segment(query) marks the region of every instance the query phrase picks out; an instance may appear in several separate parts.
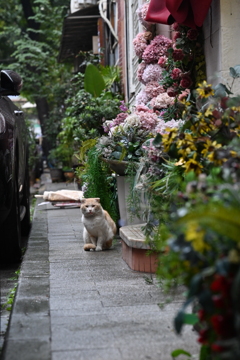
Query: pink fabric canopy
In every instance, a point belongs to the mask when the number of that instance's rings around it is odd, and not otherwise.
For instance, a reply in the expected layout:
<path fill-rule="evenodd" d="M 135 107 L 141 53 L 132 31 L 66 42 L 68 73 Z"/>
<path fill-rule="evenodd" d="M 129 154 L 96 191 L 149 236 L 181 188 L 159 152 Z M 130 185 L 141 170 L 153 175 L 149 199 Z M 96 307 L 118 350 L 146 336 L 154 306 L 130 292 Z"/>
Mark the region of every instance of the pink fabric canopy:
<path fill-rule="evenodd" d="M 192 28 L 201 27 L 203 23 L 208 11 L 211 4 L 212 0 L 150 0 L 150 2 L 146 18 L 146 21 L 171 25 L 175 22 L 184 25 L 188 26 Z"/>

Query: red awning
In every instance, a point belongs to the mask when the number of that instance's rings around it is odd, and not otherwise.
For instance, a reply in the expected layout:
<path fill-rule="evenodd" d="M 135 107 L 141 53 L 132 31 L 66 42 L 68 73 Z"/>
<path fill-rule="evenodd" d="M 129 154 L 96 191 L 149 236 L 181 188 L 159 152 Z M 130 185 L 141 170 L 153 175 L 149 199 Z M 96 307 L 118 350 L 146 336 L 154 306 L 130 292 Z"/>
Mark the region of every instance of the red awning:
<path fill-rule="evenodd" d="M 146 21 L 171 25 L 175 22 L 184 25 L 188 26 L 192 28 L 201 27 L 203 23 L 208 11 L 212 1 L 213 0 L 155 0 L 150 0 L 150 2 L 146 18 Z"/>

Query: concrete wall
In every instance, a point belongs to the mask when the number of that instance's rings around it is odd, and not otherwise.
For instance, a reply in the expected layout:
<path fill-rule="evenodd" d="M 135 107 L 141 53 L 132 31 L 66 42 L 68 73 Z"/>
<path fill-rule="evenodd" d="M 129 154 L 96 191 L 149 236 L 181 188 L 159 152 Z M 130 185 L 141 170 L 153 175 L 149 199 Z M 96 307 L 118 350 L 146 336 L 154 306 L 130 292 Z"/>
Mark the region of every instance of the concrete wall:
<path fill-rule="evenodd" d="M 207 66 L 207 80 L 214 85 L 220 82 L 227 84 L 232 84 L 232 79 L 229 74 L 229 68 L 240 64 L 240 0 L 213 0 L 211 8 L 204 23 L 205 51 Z M 233 92 L 236 94 L 240 94 L 240 79 L 234 82 Z"/>

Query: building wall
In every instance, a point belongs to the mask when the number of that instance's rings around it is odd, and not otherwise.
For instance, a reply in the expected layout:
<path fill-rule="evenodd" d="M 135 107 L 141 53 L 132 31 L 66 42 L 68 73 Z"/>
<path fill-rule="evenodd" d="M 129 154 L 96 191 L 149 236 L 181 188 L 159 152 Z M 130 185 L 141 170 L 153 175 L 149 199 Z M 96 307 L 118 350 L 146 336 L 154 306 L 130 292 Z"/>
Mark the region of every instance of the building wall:
<path fill-rule="evenodd" d="M 232 84 L 232 79 L 229 74 L 229 68 L 234 66 L 240 64 L 240 0 L 213 0 L 211 8 L 209 11 L 204 23 L 205 51 L 207 70 L 207 80 L 214 85 L 220 82 L 227 84 Z M 234 93 L 240 93 L 240 80 L 236 80 L 233 89 Z"/>
<path fill-rule="evenodd" d="M 121 90 L 123 94 L 127 94 L 127 76 L 126 61 L 125 40 L 126 42 L 125 31 L 125 1 L 118 0 L 117 3 L 117 15 L 118 13 L 117 20 L 117 32 L 119 40 L 119 60 L 118 64 L 121 70 Z"/>

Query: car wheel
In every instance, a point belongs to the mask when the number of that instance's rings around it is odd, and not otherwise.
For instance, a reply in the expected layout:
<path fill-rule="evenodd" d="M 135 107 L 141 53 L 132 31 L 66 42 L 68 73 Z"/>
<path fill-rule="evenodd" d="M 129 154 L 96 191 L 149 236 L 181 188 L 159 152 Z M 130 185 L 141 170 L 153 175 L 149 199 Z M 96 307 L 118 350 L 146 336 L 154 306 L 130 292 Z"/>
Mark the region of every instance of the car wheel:
<path fill-rule="evenodd" d="M 24 236 L 28 236 L 30 231 L 31 226 L 30 211 L 30 184 L 28 167 L 27 166 L 25 173 L 25 179 L 23 189 L 23 198 L 21 204 L 22 205 L 24 206 L 26 211 L 23 219 L 21 222 L 21 234 Z"/>
<path fill-rule="evenodd" d="M 19 198 L 17 182 L 16 180 L 14 184 L 13 199 L 11 209 L 9 214 L 7 218 L 1 226 L 0 257 L 1 264 L 6 264 L 20 262 L 22 254 L 21 251 L 21 234 L 20 213 Z"/>

